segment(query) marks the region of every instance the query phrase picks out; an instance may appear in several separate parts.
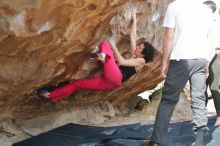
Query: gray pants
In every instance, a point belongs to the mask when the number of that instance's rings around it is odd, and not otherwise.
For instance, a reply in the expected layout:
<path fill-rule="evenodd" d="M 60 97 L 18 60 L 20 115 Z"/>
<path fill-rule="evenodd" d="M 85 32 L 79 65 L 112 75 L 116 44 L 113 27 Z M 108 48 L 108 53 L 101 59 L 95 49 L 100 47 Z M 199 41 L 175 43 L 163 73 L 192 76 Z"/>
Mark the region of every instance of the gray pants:
<path fill-rule="evenodd" d="M 161 102 L 160 102 L 155 121 L 153 133 L 151 139 L 155 142 L 163 144 L 166 144 L 166 136 L 171 116 L 177 103 L 179 100 L 180 94 L 187 82 L 189 80 L 192 99 L 191 103 L 191 107 L 193 112 L 193 121 L 195 125 L 194 130 L 207 125 L 207 111 L 205 105 L 205 98 L 206 82 L 205 69 L 207 65 L 208 61 L 205 59 L 188 59 L 184 60 L 176 61 L 171 59 L 169 67 L 162 94 Z"/>
<path fill-rule="evenodd" d="M 210 88 L 212 95 L 212 96 L 214 100 L 215 107 L 217 114 L 217 116 L 220 116 L 220 91 L 219 87 L 220 73 L 220 54 L 216 54 L 212 60 L 209 66 L 209 76 L 207 80 L 207 82 Z"/>

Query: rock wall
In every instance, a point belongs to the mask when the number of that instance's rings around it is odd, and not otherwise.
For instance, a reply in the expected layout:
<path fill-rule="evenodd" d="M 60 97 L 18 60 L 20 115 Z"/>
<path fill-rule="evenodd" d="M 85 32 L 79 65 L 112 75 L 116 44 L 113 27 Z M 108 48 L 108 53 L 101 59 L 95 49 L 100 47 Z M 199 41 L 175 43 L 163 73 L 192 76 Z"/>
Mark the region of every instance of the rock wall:
<path fill-rule="evenodd" d="M 152 88 L 162 81 L 159 72 L 161 54 L 159 53 L 153 62 L 148 64 L 147 66 L 119 88 L 112 91 L 98 92 L 79 91 L 71 97 L 65 99 L 58 103 L 43 102 L 38 100 L 36 96 L 36 90 L 44 86 L 55 86 L 64 81 L 72 81 L 95 76 L 100 73 L 100 66 L 91 58 L 91 54 L 100 41 L 109 38 L 114 35 L 120 52 L 125 55 L 129 52 L 129 34 L 130 30 L 129 26 L 131 19 L 131 10 L 137 9 L 137 35 L 138 39 L 143 38 L 151 42 L 159 51 L 162 44 L 162 23 L 165 9 L 169 0 L 62 0 L 21 0 L 17 1 L 11 0 L 1 0 L 0 3 L 0 112 L 0 118 L 4 118 L 25 119 L 48 114 L 52 112 L 61 111 L 76 105 L 86 105 L 94 103 L 101 100 L 107 100 L 117 106 L 141 92 Z M 53 107 L 52 109 L 47 107 Z"/>
<path fill-rule="evenodd" d="M 126 56 L 129 52 L 129 38 L 131 15 L 133 9 L 137 9 L 137 36 L 139 40 L 148 40 L 160 51 L 162 43 L 162 38 L 163 34 L 162 23 L 166 6 L 172 0 L 61 0 L 0 0 L 0 112 L 0 140 L 1 144 L 18 140 L 64 124 L 70 122 L 90 124 L 100 123 L 107 119 L 116 115 L 113 106 L 117 107 L 142 92 L 152 88 L 162 81 L 160 74 L 160 63 L 161 53 L 158 53 L 157 57 L 143 69 L 131 78 L 120 87 L 112 91 L 102 91 L 98 92 L 86 91 L 78 91 L 71 96 L 56 103 L 53 103 L 39 100 L 36 95 L 36 90 L 45 86 L 56 86 L 65 81 L 73 81 L 79 79 L 97 76 L 102 70 L 95 60 L 91 58 L 91 52 L 95 52 L 95 48 L 101 40 L 111 38 L 114 34 L 114 38 L 121 53 Z M 23 134 L 22 138 L 18 137 Z M 38 125 L 34 125 L 37 121 Z M 96 119 L 99 115 L 99 120 Z"/>

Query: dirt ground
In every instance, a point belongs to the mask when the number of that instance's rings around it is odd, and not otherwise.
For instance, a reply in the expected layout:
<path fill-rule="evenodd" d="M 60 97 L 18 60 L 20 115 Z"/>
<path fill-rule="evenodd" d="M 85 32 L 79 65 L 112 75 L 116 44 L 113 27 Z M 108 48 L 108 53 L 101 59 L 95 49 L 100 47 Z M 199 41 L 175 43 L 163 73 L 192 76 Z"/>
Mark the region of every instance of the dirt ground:
<path fill-rule="evenodd" d="M 110 106 L 105 110 L 101 111 L 95 108 L 89 108 L 83 112 L 82 111 L 78 113 L 76 108 L 73 113 L 70 111 L 64 112 L 56 116 L 47 116 L 20 122 L 16 121 L 10 119 L 1 121 L 0 132 L 0 140 L 1 146 L 10 146 L 14 143 L 38 134 L 60 126 L 68 122 L 79 124 L 91 125 L 98 126 L 106 127 L 111 126 L 124 125 L 137 123 L 148 124 L 153 124 L 155 119 L 156 112 L 160 101 L 160 95 L 153 98 L 150 103 L 146 103 L 142 110 L 136 110 L 132 107 L 126 111 L 126 103 L 123 109 L 125 110 L 123 114 L 115 112 L 114 108 Z M 179 122 L 193 119 L 192 118 L 192 113 L 190 105 L 190 101 L 186 96 L 186 95 L 182 93 L 179 101 L 171 118 L 171 122 Z M 208 112 L 210 116 L 215 115 L 215 111 L 213 102 L 211 99 L 208 104 Z M 86 116 L 88 119 L 83 121 L 82 118 Z M 81 118 L 80 122 L 76 120 Z"/>
<path fill-rule="evenodd" d="M 160 97 L 155 97 L 151 102 L 146 104 L 143 110 L 139 111 L 135 111 L 131 113 L 128 115 L 122 115 L 114 117 L 102 123 L 97 125 L 98 126 L 110 126 L 123 125 L 136 123 L 149 124 L 153 124 L 155 119 L 155 117 L 159 102 L 160 102 Z M 188 99 L 184 93 L 183 94 L 182 92 L 181 97 L 175 109 L 171 119 L 171 122 L 179 122 L 183 121 L 192 120 L 192 113 L 191 109 L 190 104 L 191 101 Z M 216 114 L 213 101 L 214 100 L 210 99 L 207 106 L 208 114 L 210 116 L 216 115 Z"/>

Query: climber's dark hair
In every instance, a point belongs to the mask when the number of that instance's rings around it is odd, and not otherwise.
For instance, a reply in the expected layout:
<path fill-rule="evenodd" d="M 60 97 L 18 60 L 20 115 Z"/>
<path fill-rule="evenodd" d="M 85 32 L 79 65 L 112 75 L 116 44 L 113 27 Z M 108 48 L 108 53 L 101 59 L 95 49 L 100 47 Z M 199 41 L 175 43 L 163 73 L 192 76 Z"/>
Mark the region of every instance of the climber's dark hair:
<path fill-rule="evenodd" d="M 216 6 L 217 7 L 215 2 L 214 2 L 210 0 L 206 1 L 202 3 L 206 5 L 211 9 L 212 9 L 213 14 L 216 10 Z"/>
<path fill-rule="evenodd" d="M 145 63 L 152 61 L 153 61 L 154 58 L 157 52 L 157 51 L 154 47 L 153 45 L 146 41 L 142 44 L 144 44 L 144 47 L 142 53 L 144 56 L 143 58 L 145 59 Z"/>

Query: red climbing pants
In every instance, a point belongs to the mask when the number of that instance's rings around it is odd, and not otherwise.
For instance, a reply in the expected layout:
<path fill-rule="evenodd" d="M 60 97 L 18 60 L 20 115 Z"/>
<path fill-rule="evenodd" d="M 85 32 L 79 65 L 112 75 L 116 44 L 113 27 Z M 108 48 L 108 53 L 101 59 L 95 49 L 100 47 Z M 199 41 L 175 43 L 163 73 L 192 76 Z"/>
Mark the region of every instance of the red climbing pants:
<path fill-rule="evenodd" d="M 99 53 L 105 53 L 106 55 L 106 60 L 102 67 L 103 67 L 103 74 L 100 76 L 92 78 L 87 79 L 83 79 L 75 81 L 60 88 L 54 90 L 50 92 L 50 97 L 53 102 L 57 101 L 61 99 L 74 93 L 75 91 L 80 90 L 93 90 L 97 91 L 106 90 L 111 90 L 121 85 L 122 79 L 122 75 L 120 70 L 118 66 L 115 61 L 115 57 L 114 57 L 112 49 L 110 48 L 110 44 L 106 41 L 102 41 L 99 45 Z"/>

